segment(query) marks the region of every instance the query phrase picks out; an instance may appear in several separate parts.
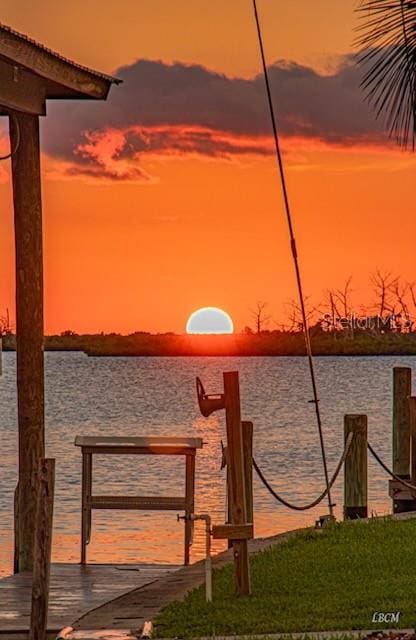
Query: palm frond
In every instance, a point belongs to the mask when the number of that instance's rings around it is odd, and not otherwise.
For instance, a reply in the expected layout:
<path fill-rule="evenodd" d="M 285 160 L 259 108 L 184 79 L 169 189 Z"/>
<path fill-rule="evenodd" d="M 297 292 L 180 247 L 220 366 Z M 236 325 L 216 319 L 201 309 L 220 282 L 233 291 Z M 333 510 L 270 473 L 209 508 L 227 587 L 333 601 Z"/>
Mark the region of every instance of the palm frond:
<path fill-rule="evenodd" d="M 359 63 L 364 67 L 362 85 L 366 92 L 366 98 L 375 108 L 377 117 L 383 117 L 389 133 L 401 146 L 415 150 L 416 142 L 416 0 L 362 0 L 357 10 L 361 15 L 361 22 L 358 28 Z"/>

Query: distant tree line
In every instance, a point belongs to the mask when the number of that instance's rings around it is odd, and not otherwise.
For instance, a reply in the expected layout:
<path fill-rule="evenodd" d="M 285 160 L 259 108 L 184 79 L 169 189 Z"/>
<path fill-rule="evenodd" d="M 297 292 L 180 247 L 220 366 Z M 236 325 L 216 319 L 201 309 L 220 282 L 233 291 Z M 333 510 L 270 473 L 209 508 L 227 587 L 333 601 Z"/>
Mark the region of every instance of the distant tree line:
<path fill-rule="evenodd" d="M 306 298 L 307 317 L 309 328 L 315 333 L 321 331 L 333 334 L 335 338 L 340 335 L 352 337 L 357 333 L 366 332 L 375 335 L 390 333 L 408 334 L 416 332 L 416 282 L 404 280 L 391 272 L 378 269 L 370 275 L 372 297 L 367 304 L 355 305 L 353 298 L 354 292 L 351 275 L 340 288 L 327 289 L 318 303 L 313 303 L 309 297 Z M 274 321 L 268 311 L 268 303 L 258 301 L 256 307 L 250 311 L 254 324 L 245 327 L 243 332 L 247 334 L 271 331 L 271 326 L 275 325 L 274 330 L 292 333 L 303 332 L 303 326 L 300 307 L 295 300 L 290 300 L 286 305 L 286 314 L 283 322 Z"/>
<path fill-rule="evenodd" d="M 347 278 L 342 287 L 325 290 L 319 303 L 313 303 L 310 298 L 306 298 L 307 318 L 312 337 L 323 337 L 322 347 L 327 349 L 328 339 L 338 341 L 345 338 L 352 339 L 362 336 L 366 339 L 383 335 L 416 336 L 416 282 L 405 280 L 389 271 L 377 270 L 370 275 L 371 291 L 371 298 L 367 304 L 355 305 L 352 277 Z M 81 335 L 70 329 L 66 329 L 58 335 L 46 337 L 45 349 L 93 350 L 102 348 L 118 350 L 121 343 L 128 349 L 133 348 L 140 343 L 145 351 L 149 346 L 149 354 L 159 350 L 164 353 L 165 345 L 169 353 L 179 345 L 176 341 L 177 335 L 171 332 L 151 334 L 145 331 L 136 331 L 126 336 L 113 332 Z M 269 312 L 268 302 L 259 301 L 250 309 L 251 325 L 245 327 L 242 332 L 243 337 L 256 336 L 282 341 L 283 335 L 294 336 L 299 335 L 304 331 L 299 304 L 291 299 L 285 306 L 285 317 L 283 322 L 277 322 Z M 6 350 L 15 348 L 14 326 L 11 321 L 9 311 L 0 316 L 0 334 L 3 338 L 3 346 Z M 180 349 L 188 349 L 188 345 L 181 342 Z M 267 339 L 264 343 L 269 350 L 271 342 Z M 289 342 L 288 349 L 293 348 L 293 343 Z M 257 340 L 256 347 L 260 349 L 260 344 Z"/>

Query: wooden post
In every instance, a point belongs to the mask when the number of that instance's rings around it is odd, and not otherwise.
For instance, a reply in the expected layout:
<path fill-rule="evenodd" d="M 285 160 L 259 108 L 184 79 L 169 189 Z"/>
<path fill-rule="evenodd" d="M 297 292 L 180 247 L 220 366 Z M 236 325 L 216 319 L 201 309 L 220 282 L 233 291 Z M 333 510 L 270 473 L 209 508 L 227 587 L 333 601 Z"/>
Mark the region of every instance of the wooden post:
<path fill-rule="evenodd" d="M 247 524 L 246 490 L 244 471 L 243 433 L 241 419 L 239 384 L 238 372 L 223 372 L 227 433 L 227 445 L 229 469 L 231 510 L 232 524 L 243 525 Z M 237 594 L 242 595 L 249 595 L 251 591 L 247 540 L 233 540 L 233 549 Z"/>
<path fill-rule="evenodd" d="M 190 517 L 194 514 L 195 475 L 195 455 L 187 455 L 185 469 L 186 467 L 185 492 L 186 499 L 185 522 L 184 560 L 184 566 L 189 565 L 190 561 L 190 549 L 192 542 L 192 533 L 194 524 Z"/>
<path fill-rule="evenodd" d="M 393 457 L 393 472 L 401 478 L 409 480 L 410 476 L 411 439 L 410 408 L 409 398 L 411 395 L 411 369 L 407 367 L 395 367 L 393 370 L 393 441 L 392 445 Z M 393 495 L 393 512 L 398 513 L 412 511 L 416 508 L 416 502 L 409 492 L 401 486 L 395 489 L 396 481 L 390 481 L 390 494 Z"/>
<path fill-rule="evenodd" d="M 50 570 L 52 539 L 55 468 L 55 459 L 41 459 L 39 467 L 39 474 L 35 526 L 34 561 L 32 583 L 32 601 L 30 631 L 30 640 L 46 640 L 50 575 Z"/>
<path fill-rule="evenodd" d="M 243 446 L 244 464 L 245 489 L 246 497 L 246 512 L 247 522 L 254 525 L 253 506 L 253 469 L 252 462 L 253 440 L 253 423 L 248 421 L 242 421 Z M 227 502 L 227 522 L 232 523 L 230 488 L 231 484 L 230 479 L 230 467 L 228 463 L 228 451 L 225 447 L 226 467 L 226 480 Z M 233 547 L 232 540 L 228 539 L 228 548 Z"/>
<path fill-rule="evenodd" d="M 242 424 L 243 442 L 244 464 L 245 469 L 244 473 L 245 479 L 246 510 L 247 523 L 251 523 L 254 524 L 253 509 L 253 467 L 252 463 L 253 453 L 253 423 L 248 421 L 243 421 Z"/>
<path fill-rule="evenodd" d="M 408 400 L 411 394 L 411 369 L 406 367 L 395 367 L 393 370 L 393 472 L 398 475 L 404 478 L 408 478 L 410 473 L 410 409 Z"/>
<path fill-rule="evenodd" d="M 350 433 L 354 434 L 345 460 L 344 469 L 344 519 L 351 519 L 366 518 L 368 514 L 367 509 L 367 415 L 345 415 L 344 420 L 344 442 L 346 443 Z"/>
<path fill-rule="evenodd" d="M 228 457 L 228 450 L 226 446 L 224 449 L 224 454 L 226 462 L 226 488 L 227 510 L 227 523 L 232 523 L 231 504 L 231 492 L 230 469 Z M 227 539 L 227 545 L 229 549 L 232 548 L 232 539 Z"/>
<path fill-rule="evenodd" d="M 19 531 L 19 511 L 18 513 L 19 505 L 19 485 L 17 484 L 14 494 L 14 559 L 13 568 L 14 574 L 18 573 L 19 569 L 19 541 L 18 537 Z"/>
<path fill-rule="evenodd" d="M 35 516 L 38 462 L 44 455 L 44 425 L 43 298 L 42 220 L 41 197 L 39 131 L 38 116 L 14 111 L 15 118 L 10 118 L 10 135 L 11 147 L 17 149 L 12 158 L 12 173 L 15 231 L 17 378 L 19 441 L 19 517 L 18 530 L 19 550 L 18 571 L 31 570 L 33 565 L 33 524 Z"/>

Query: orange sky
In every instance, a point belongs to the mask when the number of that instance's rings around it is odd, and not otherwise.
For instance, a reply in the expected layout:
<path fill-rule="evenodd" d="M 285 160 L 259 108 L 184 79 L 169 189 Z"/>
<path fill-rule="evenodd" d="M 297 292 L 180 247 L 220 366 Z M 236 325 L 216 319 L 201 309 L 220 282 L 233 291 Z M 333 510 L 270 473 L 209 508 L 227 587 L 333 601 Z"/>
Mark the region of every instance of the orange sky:
<path fill-rule="evenodd" d="M 227 159 L 190 154 L 170 155 L 159 152 L 142 157 L 140 167 L 153 178 L 148 182 L 67 176 L 64 172 L 65 162 L 58 157 L 44 156 L 45 320 L 47 333 L 70 329 L 77 331 L 183 331 L 189 314 L 200 306 L 217 306 L 226 309 L 238 330 L 250 322 L 250 310 L 257 300 L 268 301 L 273 317 L 282 319 L 284 302 L 296 295 L 284 217 L 273 156 L 254 153 Z M 309 138 L 284 139 L 289 185 L 306 291 L 317 301 L 326 287 L 340 286 L 351 273 L 358 303 L 366 296 L 368 274 L 376 267 L 391 270 L 413 280 L 414 180 L 416 161 L 410 155 L 378 146 L 319 143 Z M 109 72 L 140 59 L 196 63 L 228 76 L 251 78 L 258 72 L 258 56 L 249 0 L 122 0 L 118 2 L 32 0 L 30 7 L 22 0 L 3 0 L 0 6 L 0 20 L 33 37 L 78 62 Z M 295 3 L 259 0 L 269 61 L 291 59 L 327 74 L 334 69 L 339 55 L 350 52 L 356 21 L 353 10 L 357 3 L 350 0 L 299 0 Z M 0 165 L 1 265 L 0 314 L 7 305 L 12 311 L 14 291 L 11 194 L 7 162 Z M 110 102 L 119 88 L 112 88 Z"/>

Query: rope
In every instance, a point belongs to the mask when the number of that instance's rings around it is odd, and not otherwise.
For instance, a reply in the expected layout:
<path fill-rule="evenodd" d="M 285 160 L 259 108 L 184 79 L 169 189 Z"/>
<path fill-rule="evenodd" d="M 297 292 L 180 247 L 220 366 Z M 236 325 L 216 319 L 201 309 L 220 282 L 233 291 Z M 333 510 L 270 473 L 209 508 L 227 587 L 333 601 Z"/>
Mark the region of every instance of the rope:
<path fill-rule="evenodd" d="M 276 500 L 285 506 L 293 510 L 300 511 L 308 510 L 318 505 L 326 496 L 328 492 L 327 488 L 311 503 L 304 505 L 295 505 L 289 502 L 275 491 L 268 482 L 262 472 L 253 457 L 253 466 L 262 482 L 266 488 Z M 343 452 L 333 475 L 329 483 L 329 488 L 331 488 L 336 480 L 350 448 L 354 434 L 351 432 L 348 436 Z"/>
<path fill-rule="evenodd" d="M 20 129 L 17 118 L 13 112 L 10 113 L 10 118 L 12 118 L 14 122 L 14 124 L 16 128 L 16 141 L 15 148 L 11 150 L 8 154 L 4 156 L 0 156 L 0 161 L 6 160 L 11 158 L 14 156 L 18 149 L 20 145 Z"/>
<path fill-rule="evenodd" d="M 378 455 L 369 443 L 367 443 L 368 450 L 379 464 L 390 476 L 401 484 L 412 490 L 416 491 L 416 486 L 408 482 L 390 470 L 387 466 Z"/>
<path fill-rule="evenodd" d="M 325 495 L 328 495 L 328 504 L 331 516 L 333 516 L 333 506 L 331 498 L 329 477 L 328 472 L 322 426 L 314 367 L 312 350 L 303 292 L 302 282 L 295 239 L 284 168 L 282 158 L 275 114 L 271 92 L 260 24 L 256 0 L 253 0 L 253 6 L 262 63 L 266 90 L 273 132 L 277 162 L 282 188 L 285 209 L 290 239 L 291 250 L 294 263 L 299 298 L 310 374 L 313 394 L 313 400 L 311 401 L 314 405 L 319 436 L 326 487 Z"/>
<path fill-rule="evenodd" d="M 301 511 L 308 510 L 318 505 L 325 497 L 328 493 L 326 488 L 313 502 L 306 505 L 294 505 L 278 494 L 271 486 L 265 477 L 254 458 L 253 459 L 253 466 L 260 480 L 266 488 L 276 500 L 285 506 L 293 510 Z M 370 453 L 384 470 L 394 479 L 404 486 L 416 492 L 416 485 L 413 485 L 394 473 L 383 461 L 374 450 L 370 443 L 367 442 L 367 446 Z M 348 453 L 351 445 L 354 433 L 349 433 L 344 450 L 333 475 L 329 483 L 331 489 L 337 478 Z"/>

